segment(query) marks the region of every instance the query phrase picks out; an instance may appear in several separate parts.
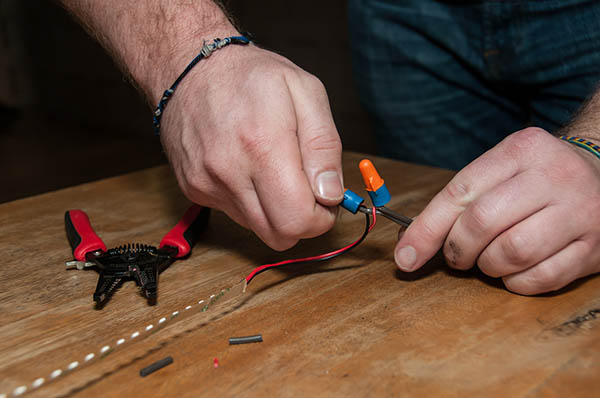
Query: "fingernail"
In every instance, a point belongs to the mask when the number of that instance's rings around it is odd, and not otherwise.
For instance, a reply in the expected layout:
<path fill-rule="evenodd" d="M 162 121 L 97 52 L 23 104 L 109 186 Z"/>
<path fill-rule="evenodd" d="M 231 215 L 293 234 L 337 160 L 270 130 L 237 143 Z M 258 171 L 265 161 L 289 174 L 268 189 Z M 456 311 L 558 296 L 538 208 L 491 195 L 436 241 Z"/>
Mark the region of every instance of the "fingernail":
<path fill-rule="evenodd" d="M 324 171 L 317 176 L 316 181 L 317 195 L 324 199 L 331 200 L 341 200 L 343 197 L 343 189 L 340 177 L 337 172 L 333 171 Z"/>
<path fill-rule="evenodd" d="M 411 246 L 406 246 L 401 248 L 395 252 L 395 260 L 399 268 L 405 271 L 411 271 L 413 268 L 417 258 L 417 254 L 415 248 Z"/>

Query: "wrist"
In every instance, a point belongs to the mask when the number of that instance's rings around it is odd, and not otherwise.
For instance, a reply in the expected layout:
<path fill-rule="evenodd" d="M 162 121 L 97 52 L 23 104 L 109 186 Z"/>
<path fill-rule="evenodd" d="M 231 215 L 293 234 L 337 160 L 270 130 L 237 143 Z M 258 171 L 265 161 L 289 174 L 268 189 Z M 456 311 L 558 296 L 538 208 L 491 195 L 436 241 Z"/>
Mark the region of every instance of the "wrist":
<path fill-rule="evenodd" d="M 569 135 L 565 134 L 560 136 L 559 138 L 570 145 L 571 147 L 585 159 L 589 161 L 596 169 L 600 171 L 600 143 L 593 137 L 588 137 L 581 135 Z"/>
<path fill-rule="evenodd" d="M 257 70 L 263 73 L 272 71 L 274 79 L 278 71 L 277 66 L 292 64 L 276 54 L 260 48 L 251 43 L 243 46 L 235 45 L 227 46 L 213 52 L 208 59 L 204 59 L 193 67 L 170 96 L 168 109 L 162 111 L 160 126 L 160 135 L 163 139 L 175 132 L 180 132 L 186 129 L 185 124 L 190 122 L 190 118 L 182 117 L 182 112 L 196 108 L 210 110 L 212 102 L 217 98 L 228 97 L 233 101 L 233 96 L 239 96 L 244 95 L 240 90 L 238 77 L 243 76 L 243 80 L 252 80 Z M 160 93 L 164 93 L 165 87 Z"/>
<path fill-rule="evenodd" d="M 137 76 L 132 76 L 153 108 L 165 92 L 183 71 L 193 58 L 198 55 L 205 43 L 210 43 L 216 38 L 222 38 L 239 35 L 238 31 L 227 21 L 222 21 L 222 23 L 210 29 L 197 30 L 178 35 L 178 39 L 165 39 L 157 50 L 156 56 L 149 58 L 141 66 Z M 208 69 L 207 62 L 201 62 L 194 69 L 194 75 L 203 74 L 203 70 Z M 220 52 L 227 49 L 223 48 Z"/>
<path fill-rule="evenodd" d="M 200 51 L 185 68 L 183 71 L 175 80 L 167 90 L 165 90 L 157 106 L 154 110 L 153 122 L 156 135 L 160 135 L 160 129 L 163 113 L 169 101 L 183 80 L 186 78 L 199 62 L 211 56 L 214 52 L 230 45 L 248 45 L 252 43 L 248 37 L 239 35 L 241 36 L 231 36 L 224 38 L 216 38 L 211 42 L 205 43 Z"/>

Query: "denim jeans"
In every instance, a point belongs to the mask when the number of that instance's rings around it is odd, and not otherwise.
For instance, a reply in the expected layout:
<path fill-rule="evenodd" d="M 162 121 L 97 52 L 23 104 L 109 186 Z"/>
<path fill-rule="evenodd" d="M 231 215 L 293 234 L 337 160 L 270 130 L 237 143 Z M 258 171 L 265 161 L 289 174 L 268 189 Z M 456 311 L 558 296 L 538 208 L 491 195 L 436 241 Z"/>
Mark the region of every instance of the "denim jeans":
<path fill-rule="evenodd" d="M 362 104 L 371 116 L 380 153 L 385 156 L 418 163 L 453 169 L 461 168 L 511 133 L 530 125 L 542 127 L 552 132 L 567 123 L 582 103 L 595 89 L 600 77 L 600 1 L 566 0 L 443 1 L 439 0 L 348 0 L 348 12 L 354 74 Z"/>

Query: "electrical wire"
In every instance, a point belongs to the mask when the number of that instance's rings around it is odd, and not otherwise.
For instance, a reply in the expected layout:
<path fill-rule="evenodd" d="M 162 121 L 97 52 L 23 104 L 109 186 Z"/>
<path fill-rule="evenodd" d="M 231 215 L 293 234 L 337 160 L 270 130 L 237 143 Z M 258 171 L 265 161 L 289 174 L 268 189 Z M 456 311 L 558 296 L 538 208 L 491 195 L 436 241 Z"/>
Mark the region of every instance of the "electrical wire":
<path fill-rule="evenodd" d="M 377 218 L 377 213 L 373 207 L 372 214 L 373 220 L 371 224 L 369 213 L 365 213 L 366 220 L 365 229 L 361 237 L 352 243 L 344 247 L 334 251 L 315 256 L 286 260 L 275 263 L 262 265 L 254 269 L 245 279 L 248 285 L 256 275 L 269 269 L 290 264 L 304 262 L 314 262 L 328 260 L 334 258 L 347 252 L 359 245 L 366 237 L 376 224 Z"/>
<path fill-rule="evenodd" d="M 376 215 L 382 216 L 404 227 L 408 227 L 414 220 L 409 217 L 405 216 L 395 212 L 383 206 L 372 208 L 362 205 L 360 205 L 357 210 L 363 213 L 372 214 L 375 209 Z"/>

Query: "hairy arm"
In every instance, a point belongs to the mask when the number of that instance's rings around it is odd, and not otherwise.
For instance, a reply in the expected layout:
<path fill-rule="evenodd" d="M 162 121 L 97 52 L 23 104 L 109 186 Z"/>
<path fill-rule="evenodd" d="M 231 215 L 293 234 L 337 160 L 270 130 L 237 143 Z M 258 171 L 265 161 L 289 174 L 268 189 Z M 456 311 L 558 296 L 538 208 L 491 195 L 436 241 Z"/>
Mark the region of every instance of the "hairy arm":
<path fill-rule="evenodd" d="M 232 25 L 220 6 L 211 0 L 200 0 L 196 1 L 184 0 L 167 1 L 159 0 L 138 1 L 108 0 L 60 0 L 61 4 L 78 19 L 91 35 L 97 39 L 111 54 L 115 60 L 141 90 L 151 104 L 156 105 L 162 93 L 182 71 L 193 56 L 202 46 L 205 39 L 239 34 Z"/>
<path fill-rule="evenodd" d="M 589 139 L 591 141 L 600 144 L 600 88 L 595 92 L 581 109 L 573 120 L 569 124 L 559 131 L 559 134 L 574 135 Z"/>

